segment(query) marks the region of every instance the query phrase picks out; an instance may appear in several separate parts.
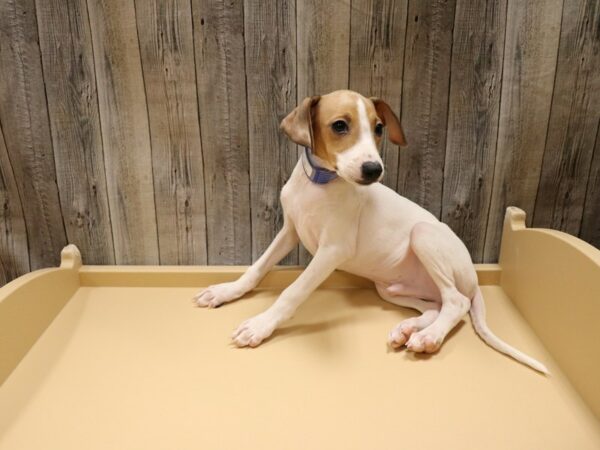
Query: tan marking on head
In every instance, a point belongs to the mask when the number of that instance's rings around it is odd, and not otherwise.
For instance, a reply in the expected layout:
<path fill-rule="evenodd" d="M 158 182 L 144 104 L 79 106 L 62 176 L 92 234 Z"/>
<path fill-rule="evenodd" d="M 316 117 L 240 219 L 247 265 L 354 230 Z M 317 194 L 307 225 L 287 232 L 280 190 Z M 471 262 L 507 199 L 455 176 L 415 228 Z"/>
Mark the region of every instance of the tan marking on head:
<path fill-rule="evenodd" d="M 387 129 L 388 139 L 395 144 L 402 146 L 406 146 L 407 142 L 402 128 L 398 118 L 390 106 L 384 101 L 378 98 L 372 97 L 371 100 L 378 115 Z"/>
<path fill-rule="evenodd" d="M 372 102 L 354 91 L 341 90 L 322 96 L 319 102 L 313 110 L 313 123 L 314 151 L 316 155 L 335 167 L 336 155 L 354 146 L 360 138 L 361 127 L 359 113 L 357 105 L 359 100 L 363 100 L 367 113 L 373 129 L 378 119 Z M 338 120 L 344 120 L 348 125 L 348 132 L 344 134 L 337 134 L 332 128 L 332 124 Z"/>
<path fill-rule="evenodd" d="M 397 118 L 387 104 L 379 99 L 368 99 L 355 92 L 347 90 L 340 90 L 318 97 L 307 97 L 281 123 L 282 130 L 295 142 L 302 145 L 311 147 L 314 153 L 331 169 L 337 170 L 337 162 L 344 152 L 351 150 L 352 157 L 356 159 L 375 160 L 381 160 L 376 150 L 382 139 L 375 132 L 375 128 L 378 123 L 388 126 L 388 136 L 394 143 L 405 144 L 404 137 Z M 341 133 L 334 130 L 331 125 L 340 120 L 347 124 L 347 130 Z M 350 155 L 345 155 L 346 162 Z"/>
<path fill-rule="evenodd" d="M 314 153 L 335 168 L 336 159 L 335 155 L 349 148 L 357 142 L 359 138 L 358 115 L 356 104 L 355 94 L 348 91 L 336 91 L 322 97 L 322 102 L 315 111 L 313 124 L 314 140 Z M 338 120 L 344 120 L 348 125 L 348 132 L 341 135 L 336 133 L 332 128 L 332 124 Z"/>
<path fill-rule="evenodd" d="M 378 152 L 377 143 L 378 139 L 374 132 L 376 123 L 380 122 L 378 117 L 372 112 L 369 115 L 369 108 L 373 109 L 373 105 L 371 101 L 361 96 L 357 96 L 355 100 L 356 108 L 358 115 L 358 121 L 355 125 L 358 136 L 358 140 L 351 146 L 341 152 L 335 154 L 338 175 L 350 182 L 362 184 L 369 184 L 379 179 L 382 173 L 383 163 Z M 378 166 L 380 168 L 378 175 L 376 171 Z M 376 179 L 372 178 L 375 174 Z"/>

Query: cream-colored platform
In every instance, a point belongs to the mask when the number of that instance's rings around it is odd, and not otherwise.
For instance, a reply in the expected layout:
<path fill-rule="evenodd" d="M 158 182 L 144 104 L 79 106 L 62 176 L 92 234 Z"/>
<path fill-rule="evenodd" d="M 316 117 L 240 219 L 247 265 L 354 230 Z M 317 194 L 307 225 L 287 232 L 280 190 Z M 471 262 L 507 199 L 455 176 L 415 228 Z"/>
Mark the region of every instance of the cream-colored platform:
<path fill-rule="evenodd" d="M 419 356 L 386 348 L 387 333 L 397 322 L 415 313 L 381 301 L 367 281 L 337 272 L 303 305 L 295 317 L 258 349 L 238 349 L 230 344 L 229 334 L 243 320 L 265 309 L 300 270 L 279 268 L 267 276 L 257 291 L 234 303 L 212 310 L 193 308 L 190 298 L 202 286 L 237 277 L 243 268 L 127 267 L 80 266 L 75 247 L 65 249 L 61 268 L 34 272 L 0 288 L 0 385 L 0 450 L 126 449 L 438 449 L 600 449 L 600 395 L 600 252 L 573 238 L 558 232 L 524 229 L 522 212 L 512 209 L 505 227 L 500 265 L 477 266 L 491 328 L 505 340 L 547 364 L 553 375 L 546 377 L 490 349 L 475 334 L 468 320 L 459 325 L 436 355 Z M 581 287 L 571 295 L 566 294 L 576 285 Z"/>

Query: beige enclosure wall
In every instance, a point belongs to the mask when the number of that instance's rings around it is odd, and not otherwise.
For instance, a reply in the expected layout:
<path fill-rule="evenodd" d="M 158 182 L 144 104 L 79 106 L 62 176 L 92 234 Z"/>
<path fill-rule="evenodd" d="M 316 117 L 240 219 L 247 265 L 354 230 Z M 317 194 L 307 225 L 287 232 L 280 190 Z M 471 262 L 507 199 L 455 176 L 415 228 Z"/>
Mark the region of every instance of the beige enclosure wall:
<path fill-rule="evenodd" d="M 278 123 L 304 96 L 346 87 L 386 99 L 401 116 L 410 145 L 402 150 L 385 144 L 386 184 L 432 211 L 451 226 L 467 244 L 476 262 L 497 260 L 503 214 L 507 204 L 526 209 L 529 225 L 561 229 L 600 246 L 600 34 L 600 3 L 596 0 L 471 1 L 309 0 L 0 0 L 0 284 L 32 269 L 55 265 L 61 248 L 68 242 L 77 244 L 88 264 L 248 264 L 262 252 L 282 223 L 278 194 L 298 157 L 297 149 L 278 132 Z M 284 263 L 306 263 L 307 254 L 298 249 Z"/>

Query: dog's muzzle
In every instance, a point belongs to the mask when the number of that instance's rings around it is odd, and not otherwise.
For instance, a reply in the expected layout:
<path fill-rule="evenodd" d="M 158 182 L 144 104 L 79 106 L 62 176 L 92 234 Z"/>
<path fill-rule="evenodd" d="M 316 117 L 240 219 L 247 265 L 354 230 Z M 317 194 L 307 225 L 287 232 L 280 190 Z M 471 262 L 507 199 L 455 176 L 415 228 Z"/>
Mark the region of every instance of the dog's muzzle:
<path fill-rule="evenodd" d="M 381 175 L 383 171 L 382 165 L 377 162 L 369 161 L 361 164 L 361 173 L 362 177 L 361 182 L 363 184 L 370 184 L 378 180 Z"/>

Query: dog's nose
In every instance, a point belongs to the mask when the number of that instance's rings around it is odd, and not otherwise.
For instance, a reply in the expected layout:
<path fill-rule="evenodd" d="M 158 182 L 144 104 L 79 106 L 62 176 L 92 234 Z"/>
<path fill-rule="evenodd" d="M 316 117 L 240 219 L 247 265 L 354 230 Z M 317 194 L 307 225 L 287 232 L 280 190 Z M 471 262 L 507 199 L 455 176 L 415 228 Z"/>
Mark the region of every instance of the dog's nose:
<path fill-rule="evenodd" d="M 361 169 L 363 180 L 366 182 L 372 182 L 378 179 L 384 169 L 380 163 L 376 162 L 369 161 L 362 164 Z"/>

